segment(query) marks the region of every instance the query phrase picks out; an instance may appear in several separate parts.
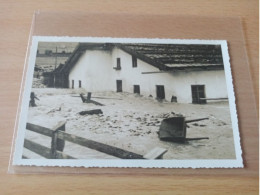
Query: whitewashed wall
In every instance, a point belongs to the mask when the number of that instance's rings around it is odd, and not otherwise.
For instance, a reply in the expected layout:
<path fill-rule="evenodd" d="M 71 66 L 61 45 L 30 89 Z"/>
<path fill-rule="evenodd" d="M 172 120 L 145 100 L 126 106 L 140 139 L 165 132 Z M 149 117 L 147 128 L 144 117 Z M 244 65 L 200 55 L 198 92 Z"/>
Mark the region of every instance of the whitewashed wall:
<path fill-rule="evenodd" d="M 133 68 L 132 65 L 132 56 L 121 50 L 116 48 L 111 51 L 113 52 L 97 51 L 87 51 L 80 59 L 71 71 L 69 78 L 71 88 L 71 80 L 74 79 L 74 87 L 78 88 L 78 80 L 82 80 L 82 87 L 89 91 L 95 92 L 96 91 L 116 91 L 116 80 L 122 80 L 122 84 L 123 92 L 128 92 L 133 93 L 133 85 L 140 85 L 140 94 L 146 96 L 152 95 L 155 99 L 156 95 L 156 85 L 164 85 L 165 91 L 165 96 L 166 100 L 170 101 L 172 96 L 176 96 L 179 103 L 192 103 L 191 85 L 205 85 L 206 98 L 219 98 L 227 97 L 226 83 L 225 79 L 224 70 L 208 71 L 179 72 L 169 73 L 143 74 L 141 73 L 144 72 L 158 71 L 158 69 L 138 59 L 137 60 L 137 67 Z M 118 57 L 121 61 L 121 70 L 114 70 L 113 67 L 116 67 Z"/>
<path fill-rule="evenodd" d="M 72 86 L 72 80 L 74 80 L 74 88 L 78 88 L 79 87 L 78 82 L 80 79 L 82 83 L 82 88 L 84 88 L 88 91 L 94 92 L 95 91 L 109 91 L 113 90 L 112 86 L 109 84 L 111 84 L 112 74 L 111 74 L 113 70 L 111 62 L 112 58 L 111 57 L 111 52 L 105 51 L 92 50 L 88 50 L 81 56 L 77 63 L 72 69 L 70 72 L 69 77 L 69 85 L 70 89 Z"/>

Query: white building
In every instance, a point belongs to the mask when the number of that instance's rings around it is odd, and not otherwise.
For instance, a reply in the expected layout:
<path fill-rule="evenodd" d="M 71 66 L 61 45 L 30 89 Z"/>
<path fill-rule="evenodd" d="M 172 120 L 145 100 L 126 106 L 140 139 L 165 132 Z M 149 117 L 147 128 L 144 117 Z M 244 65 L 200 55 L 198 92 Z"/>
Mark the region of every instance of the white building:
<path fill-rule="evenodd" d="M 81 43 L 75 50 L 67 62 L 56 75 L 58 84 L 56 86 L 75 88 L 85 88 L 88 92 L 108 91 L 138 93 L 145 96 L 150 96 L 160 99 L 165 99 L 168 101 L 176 101 L 182 103 L 205 103 L 207 100 L 199 98 L 216 99 L 227 98 L 227 93 L 224 69 L 222 58 L 220 45 L 179 45 L 145 44 L 114 44 L 110 43 L 102 44 L 93 44 Z"/>

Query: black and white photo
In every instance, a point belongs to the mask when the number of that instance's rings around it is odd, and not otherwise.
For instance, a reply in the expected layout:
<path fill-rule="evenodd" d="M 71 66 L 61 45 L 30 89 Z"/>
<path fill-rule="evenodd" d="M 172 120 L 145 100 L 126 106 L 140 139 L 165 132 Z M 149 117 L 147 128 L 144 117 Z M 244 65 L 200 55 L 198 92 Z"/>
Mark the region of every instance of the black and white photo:
<path fill-rule="evenodd" d="M 243 167 L 234 94 L 227 42 L 223 40 L 144 39 L 126 38 L 61 37 L 40 37 L 35 36 L 32 41 L 21 110 L 13 164 L 20 165 L 90 167 L 147 167 L 184 168 Z"/>

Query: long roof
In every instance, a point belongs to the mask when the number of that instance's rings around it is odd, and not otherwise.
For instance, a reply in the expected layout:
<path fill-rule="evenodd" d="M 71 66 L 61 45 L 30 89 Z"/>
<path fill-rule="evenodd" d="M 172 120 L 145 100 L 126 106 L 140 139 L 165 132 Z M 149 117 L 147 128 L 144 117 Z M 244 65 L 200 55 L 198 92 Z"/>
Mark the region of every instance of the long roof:
<path fill-rule="evenodd" d="M 106 50 L 111 51 L 115 47 L 119 48 L 124 51 L 137 58 L 159 69 L 164 71 L 197 69 L 198 70 L 209 70 L 224 69 L 221 47 L 220 45 L 214 45 L 174 44 L 139 44 L 105 43 L 80 43 L 75 49 L 74 51 L 63 67 L 60 70 L 60 72 L 68 73 L 71 69 L 77 62 L 81 55 L 87 50 Z"/>

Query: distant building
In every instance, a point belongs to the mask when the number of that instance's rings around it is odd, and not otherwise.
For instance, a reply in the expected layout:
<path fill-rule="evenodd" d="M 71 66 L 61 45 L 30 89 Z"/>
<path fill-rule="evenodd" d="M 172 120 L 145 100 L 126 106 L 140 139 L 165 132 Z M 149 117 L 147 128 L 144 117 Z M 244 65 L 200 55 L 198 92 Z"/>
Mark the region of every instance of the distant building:
<path fill-rule="evenodd" d="M 210 99 L 227 98 L 227 93 L 225 76 L 221 49 L 221 45 L 210 45 L 156 44 L 119 44 L 107 43 L 103 44 L 99 43 L 80 43 L 76 48 L 70 57 L 62 67 L 55 71 L 55 77 L 56 87 L 75 88 L 83 88 L 90 92 L 107 91 L 124 92 L 137 93 L 146 96 L 151 96 L 155 98 L 184 103 L 206 103 L 206 99 Z"/>

